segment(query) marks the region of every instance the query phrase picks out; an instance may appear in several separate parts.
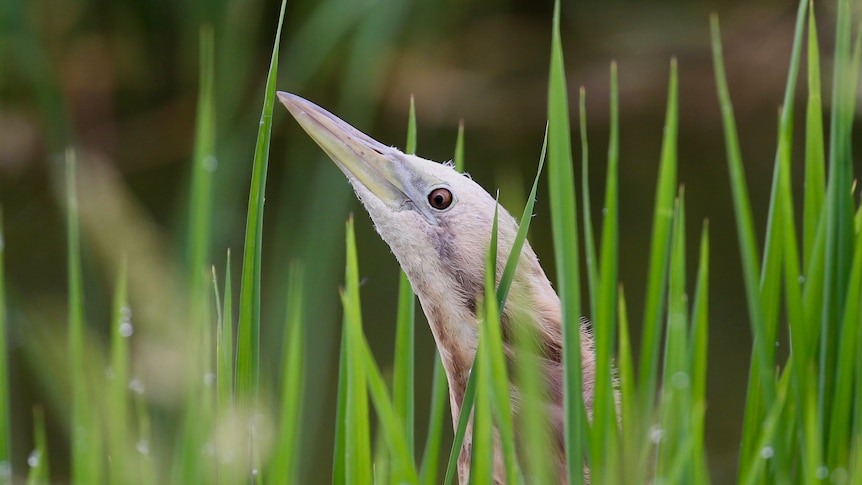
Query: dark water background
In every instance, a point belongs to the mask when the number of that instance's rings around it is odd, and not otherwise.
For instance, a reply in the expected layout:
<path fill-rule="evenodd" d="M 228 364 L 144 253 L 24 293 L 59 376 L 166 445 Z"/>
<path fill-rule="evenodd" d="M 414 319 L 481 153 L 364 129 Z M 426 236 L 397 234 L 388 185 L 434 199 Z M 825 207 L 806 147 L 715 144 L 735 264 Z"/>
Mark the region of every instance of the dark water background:
<path fill-rule="evenodd" d="M 234 248 L 234 275 L 238 274 L 253 146 L 278 8 L 272 0 L 165 2 L 74 0 L 33 0 L 0 7 L 3 24 L 0 40 L 0 203 L 3 207 L 12 340 L 12 387 L 17 463 L 23 463 L 31 446 L 29 409 L 35 402 L 63 402 L 62 357 L 32 344 L 42 335 L 62 336 L 65 326 L 65 229 L 56 189 L 64 146 L 73 142 L 98 171 L 114 172 L 168 251 L 168 260 L 181 261 L 196 103 L 198 24 L 215 24 L 218 159 L 213 251 L 221 269 L 225 249 Z M 730 89 L 733 97 L 758 235 L 762 238 L 775 148 L 777 110 L 783 96 L 796 8 L 792 2 L 563 1 L 563 37 L 573 121 L 577 121 L 577 87 L 586 87 L 589 124 L 593 221 L 600 225 L 608 131 L 609 62 L 618 62 L 620 86 L 620 279 L 625 286 L 634 340 L 639 340 L 655 180 L 658 165 L 670 57 L 678 58 L 680 85 L 679 181 L 686 189 L 689 253 L 693 257 L 703 220 L 709 218 L 712 249 L 707 427 L 708 459 L 717 483 L 731 481 L 735 470 L 751 341 L 744 298 L 722 135 L 709 48 L 708 13 L 720 13 Z M 552 3 L 547 1 L 294 1 L 287 6 L 278 87 L 315 101 L 382 142 L 403 147 L 409 97 L 416 96 L 419 155 L 439 161 L 451 159 L 459 119 L 466 124 L 466 164 L 474 179 L 492 193 L 499 187 L 502 204 L 518 214 L 535 170 L 544 128 Z M 303 467 L 308 484 L 328 481 L 341 313 L 338 292 L 343 266 L 343 221 L 353 212 L 357 218 L 365 329 L 378 360 L 384 368 L 392 357 L 398 267 L 339 173 L 281 108 L 276 106 L 265 212 L 263 323 L 265 374 L 277 375 L 286 266 L 291 259 L 303 259 L 307 269 L 308 336 Z M 96 333 L 106 330 L 112 274 L 95 246 L 85 242 L 88 317 Z M 417 429 L 424 431 L 433 343 L 422 316 L 417 323 Z M 530 241 L 554 281 L 546 184 L 541 185 Z M 834 2 L 816 2 L 824 73 L 824 104 L 828 113 Z M 48 407 L 52 436 L 66 436 L 58 404 Z M 794 193 L 801 200 L 801 142 L 795 148 Z M 53 439 L 54 462 L 63 468 L 63 440 Z M 804 105 L 797 104 L 797 133 L 801 134 Z M 581 150 L 574 132 L 576 163 Z M 800 104 L 807 85 L 799 81 Z"/>

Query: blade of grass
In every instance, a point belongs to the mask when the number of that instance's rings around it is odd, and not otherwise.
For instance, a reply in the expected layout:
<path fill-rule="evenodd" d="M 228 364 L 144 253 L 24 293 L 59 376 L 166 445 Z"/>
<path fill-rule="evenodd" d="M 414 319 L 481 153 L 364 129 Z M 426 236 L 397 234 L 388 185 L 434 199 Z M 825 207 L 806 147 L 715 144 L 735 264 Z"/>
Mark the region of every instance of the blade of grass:
<path fill-rule="evenodd" d="M 66 152 L 67 239 L 68 265 L 69 304 L 68 322 L 69 334 L 68 341 L 72 389 L 71 424 L 71 476 L 73 483 L 98 483 L 98 463 L 94 455 L 94 441 L 97 430 L 92 428 L 89 418 L 93 404 L 88 397 L 84 357 L 84 301 L 79 226 L 76 167 L 76 154 L 70 147 Z"/>
<path fill-rule="evenodd" d="M 256 401 L 259 382 L 260 336 L 260 283 L 263 212 L 271 130 L 280 39 L 287 0 L 282 0 L 265 90 L 264 100 L 256 144 L 249 198 L 243 257 L 241 294 L 240 299 L 240 315 L 238 326 L 236 369 L 236 394 L 238 399 L 248 402 Z"/>
<path fill-rule="evenodd" d="M 537 170 L 529 196 L 520 220 L 519 229 L 510 252 L 496 292 L 497 307 L 499 311 L 498 314 L 501 315 L 510 290 L 531 223 L 539 182 L 544 166 L 547 149 L 548 136 L 547 125 L 546 127 Z"/>
<path fill-rule="evenodd" d="M 803 229 L 803 245 L 804 271 L 807 276 L 813 254 L 813 248 L 824 199 L 825 185 L 825 163 L 819 53 L 816 24 L 814 17 L 814 9 L 809 7 L 808 24 L 807 74 L 808 80 L 808 99 L 806 109 L 805 160 L 805 183 Z"/>
<path fill-rule="evenodd" d="M 393 483 L 418 483 L 418 477 L 410 450 L 407 445 L 406 436 L 400 424 L 400 420 L 389 397 L 385 382 L 379 369 L 374 361 L 371 351 L 364 336 L 360 334 L 359 344 L 367 374 L 368 389 L 381 424 L 382 433 L 387 442 L 393 466 L 391 475 Z"/>
<path fill-rule="evenodd" d="M 439 353 L 435 351 L 433 371 L 428 430 L 423 455 L 420 476 L 420 484 L 429 485 L 437 484 L 437 475 L 439 467 L 439 461 L 446 406 L 448 402 L 448 384 L 444 368 Z"/>
<path fill-rule="evenodd" d="M 705 431 L 706 387 L 708 340 L 709 280 L 709 263 L 710 257 L 709 234 L 709 224 L 707 219 L 704 223 L 701 237 L 697 279 L 691 317 L 692 327 L 689 346 L 690 350 L 689 360 L 691 367 L 691 401 L 693 407 L 702 412 L 691 414 L 690 434 L 691 440 L 690 465 L 693 469 L 691 478 L 693 483 L 704 484 L 709 482 L 709 471 L 706 466 L 705 459 L 704 441 Z"/>
<path fill-rule="evenodd" d="M 735 121 L 724 69 L 722 48 L 720 38 L 718 19 L 716 15 L 711 15 L 711 22 L 713 61 L 725 135 L 727 155 L 743 273 L 749 317 L 754 339 L 754 353 L 752 361 L 746 408 L 746 422 L 743 426 L 743 451 L 740 457 L 740 477 L 749 475 L 750 460 L 756 456 L 752 450 L 754 432 L 761 428 L 762 409 L 771 409 L 775 396 L 775 383 L 772 376 L 774 349 L 773 341 L 768 339 L 766 318 L 764 313 L 757 273 L 760 264 L 756 246 L 756 240 Z"/>
<path fill-rule="evenodd" d="M 211 233 L 213 205 L 213 177 L 217 162 L 215 156 L 216 122 L 214 76 L 214 32 L 212 26 L 205 26 L 200 29 L 200 67 L 198 100 L 189 212 L 189 231 L 187 251 L 187 276 L 192 295 L 205 291 L 206 283 L 203 270 L 208 265 L 210 257 Z"/>
<path fill-rule="evenodd" d="M 360 341 L 363 337 L 361 331 L 361 313 L 359 291 L 358 265 L 352 216 L 346 224 L 346 252 L 345 286 L 342 297 L 344 308 L 346 355 L 347 377 L 345 397 L 347 404 L 344 423 L 345 431 L 345 446 L 346 462 L 345 475 L 347 484 L 357 483 L 362 485 L 370 483 L 372 479 L 372 463 L 367 385 L 366 380 L 366 367 Z"/>
<path fill-rule="evenodd" d="M 455 169 L 459 172 L 464 172 L 464 164 L 465 160 L 464 155 L 464 121 L 460 119 L 456 143 L 454 157 L 454 161 Z"/>
<path fill-rule="evenodd" d="M 370 483 L 371 477 L 370 436 L 369 436 L 367 393 L 370 393 L 385 438 L 389 447 L 389 454 L 392 459 L 391 477 L 394 483 L 418 483 L 418 478 L 412 457 L 401 422 L 389 397 L 384 380 L 374 360 L 362 330 L 358 269 L 352 217 L 347 224 L 347 256 L 345 290 L 341 292 L 347 325 L 345 331 L 348 335 L 348 357 L 353 368 L 348 371 L 348 387 L 350 394 L 351 409 L 355 423 L 356 429 L 350 430 L 350 423 L 347 423 L 347 451 L 359 457 L 355 463 L 359 474 L 348 475 L 348 481 L 355 480 L 359 483 Z M 366 450 L 351 447 L 351 431 L 355 431 L 356 445 L 364 445 Z M 351 389 L 352 384 L 367 383 L 367 388 Z M 365 422 L 359 421 L 364 416 Z"/>
<path fill-rule="evenodd" d="M 156 476 L 156 469 L 150 453 L 151 439 L 151 421 L 146 400 L 143 393 L 139 393 L 134 396 L 138 440 L 135 444 L 136 451 L 138 452 L 138 466 L 135 470 L 138 474 L 137 481 L 142 485 L 153 485 L 157 483 Z"/>
<path fill-rule="evenodd" d="M 623 473 L 620 479 L 625 483 L 637 484 L 645 482 L 647 478 L 646 459 L 645 453 L 640 450 L 649 446 L 641 446 L 641 434 L 638 430 L 637 401 L 635 374 L 629 332 L 629 323 L 623 285 L 620 285 L 618 293 L 618 304 L 619 326 L 618 341 L 619 351 L 618 374 L 620 399 L 621 423 L 620 427 L 623 441 Z"/>
<path fill-rule="evenodd" d="M 228 248 L 226 254 L 223 298 L 220 293 L 216 271 L 214 265 L 212 272 L 215 307 L 217 311 L 216 340 L 216 382 L 215 419 L 217 423 L 221 423 L 230 418 L 235 412 L 234 401 L 234 387 L 233 373 L 234 363 L 233 322 L 232 315 L 233 311 L 231 265 L 231 253 Z M 218 465 L 218 478 L 221 483 L 232 483 L 240 481 L 244 470 L 239 469 L 233 455 L 235 451 L 230 443 L 222 443 L 216 439 L 215 448 Z"/>
<path fill-rule="evenodd" d="M 552 42 L 549 79 L 548 106 L 549 123 L 548 136 L 549 190 L 550 197 L 553 239 L 558 282 L 557 286 L 562 306 L 562 319 L 564 343 L 564 406 L 566 462 L 570 471 L 568 479 L 569 484 L 583 483 L 584 476 L 576 471 L 583 469 L 583 442 L 587 427 L 582 391 L 580 323 L 580 291 L 578 261 L 578 241 L 576 223 L 576 208 L 566 86 L 560 30 L 560 1 L 556 0 L 554 8 Z"/>
<path fill-rule="evenodd" d="M 685 206 L 684 191 L 681 187 L 675 214 L 671 246 L 668 294 L 668 310 L 660 411 L 660 420 L 661 439 L 658 450 L 657 479 L 661 481 L 669 480 L 672 466 L 683 451 L 680 447 L 689 433 L 686 410 L 690 409 L 690 381 L 688 355 L 687 309 L 685 252 Z"/>
<path fill-rule="evenodd" d="M 498 204 L 496 209 L 492 226 L 491 241 L 486 259 L 485 280 L 485 321 L 480 324 L 484 333 L 484 345 L 487 353 L 483 367 L 489 370 L 490 383 L 493 399 L 493 407 L 502 448 L 506 482 L 512 484 L 522 483 L 515 448 L 515 438 L 510 397 L 511 393 L 502 336 L 500 307 L 497 300 L 497 292 L 495 288 L 497 259 L 498 235 Z M 520 249 L 516 254 L 514 250 L 510 254 L 510 258 L 520 256 Z M 477 406 L 476 414 L 481 412 L 481 408 Z M 514 268 L 516 264 L 506 266 Z"/>
<path fill-rule="evenodd" d="M 592 461 L 591 472 L 601 481 L 618 481 L 619 464 L 618 423 L 616 412 L 617 402 L 614 388 L 613 349 L 616 321 L 618 273 L 618 223 L 619 120 L 617 66 L 613 61 L 610 68 L 610 129 L 607 170 L 603 214 L 598 304 L 593 327 L 595 335 L 596 369 L 593 409 Z"/>
<path fill-rule="evenodd" d="M 763 482 L 761 474 L 774 448 L 771 446 L 780 427 L 780 417 L 787 402 L 786 398 L 791 372 L 787 369 L 778 382 L 776 397 L 763 420 L 763 426 L 758 431 L 754 448 L 757 452 L 755 457 L 751 462 L 751 466 L 745 469 L 738 482 L 742 485 L 752 485 L 759 482 Z M 787 365 L 792 368 L 792 361 Z"/>
<path fill-rule="evenodd" d="M 596 316 L 598 312 L 597 307 L 597 296 L 599 289 L 599 282 L 597 266 L 598 262 L 596 255 L 595 242 L 592 219 L 589 183 L 589 150 L 587 132 L 587 122 L 585 92 L 583 85 L 579 90 L 579 116 L 582 171 L 582 210 L 584 222 L 584 237 L 589 296 L 589 305 L 590 315 Z"/>
<path fill-rule="evenodd" d="M 128 305 L 127 286 L 127 264 L 124 258 L 120 267 L 115 285 L 113 310 L 111 322 L 111 377 L 108 382 L 108 415 L 112 423 L 108 426 L 110 453 L 110 483 L 124 483 L 132 478 L 129 473 L 130 461 L 127 451 L 131 439 L 127 431 L 130 423 L 128 414 L 129 404 L 128 400 L 129 364 L 129 338 L 132 334 L 131 311 Z"/>
<path fill-rule="evenodd" d="M 341 485 L 347 483 L 347 472 L 348 468 L 347 457 L 347 421 L 348 379 L 347 375 L 348 370 L 347 334 L 343 329 L 340 345 L 335 424 L 335 434 L 333 452 L 333 460 L 332 483 L 336 485 Z M 342 327 L 346 329 L 347 322 L 345 315 Z"/>
<path fill-rule="evenodd" d="M 34 432 L 35 448 L 30 454 L 27 461 L 30 468 L 27 478 L 27 485 L 41 485 L 50 483 L 48 451 L 43 409 L 37 406 L 33 411 L 34 419 Z"/>
<path fill-rule="evenodd" d="M 217 356 L 217 382 L 218 404 L 221 413 L 229 413 L 233 406 L 234 389 L 233 360 L 234 353 L 233 332 L 233 308 L 231 266 L 231 253 L 228 249 L 226 254 L 224 284 L 224 292 L 222 302 L 221 316 L 218 320 L 216 352 Z M 217 280 L 214 273 L 214 286 L 216 293 L 215 301 L 219 301 Z"/>
<path fill-rule="evenodd" d="M 479 330 L 479 339 L 482 344 L 478 346 L 473 368 L 473 372 L 477 374 L 477 387 L 472 419 L 473 425 L 471 442 L 470 479 L 469 484 L 489 484 L 495 482 L 494 469 L 494 452 L 493 417 L 493 381 L 491 377 L 491 361 L 488 350 L 487 325 L 482 324 Z"/>
<path fill-rule="evenodd" d="M 11 391 L 9 387 L 7 333 L 5 289 L 5 271 L 4 267 L 5 251 L 5 245 L 2 207 L 0 207 L 0 485 L 11 485 L 13 473 L 11 457 L 11 428 L 9 399 Z"/>
<path fill-rule="evenodd" d="M 414 450 L 414 416 L 415 412 L 414 397 L 415 363 L 415 302 L 416 298 L 405 272 L 401 269 L 399 281 L 399 291 L 397 313 L 395 350 L 393 380 L 393 396 L 396 413 L 400 416 L 402 425 L 406 433 L 409 450 L 412 457 Z M 405 154 L 416 154 L 416 119 L 414 99 L 411 95 L 408 121 L 407 140 Z"/>
<path fill-rule="evenodd" d="M 673 58 L 670 65 L 668 96 L 662 144 L 658 179 L 656 184 L 647 286 L 644 309 L 639 382 L 641 415 L 643 423 L 648 423 L 652 418 L 655 401 L 660 345 L 661 339 L 660 324 L 664 311 L 664 301 L 667 287 L 670 240 L 677 176 L 678 97 L 677 60 Z"/>
<path fill-rule="evenodd" d="M 287 340 L 285 345 L 282 370 L 282 383 L 280 395 L 281 409 L 278 432 L 267 479 L 272 483 L 278 484 L 295 483 L 298 475 L 298 466 L 301 462 L 302 448 L 298 440 L 302 414 L 304 373 L 303 293 L 302 282 L 303 267 L 298 263 L 293 263 L 288 272 L 289 287 L 287 298 L 287 316 L 285 324 Z"/>

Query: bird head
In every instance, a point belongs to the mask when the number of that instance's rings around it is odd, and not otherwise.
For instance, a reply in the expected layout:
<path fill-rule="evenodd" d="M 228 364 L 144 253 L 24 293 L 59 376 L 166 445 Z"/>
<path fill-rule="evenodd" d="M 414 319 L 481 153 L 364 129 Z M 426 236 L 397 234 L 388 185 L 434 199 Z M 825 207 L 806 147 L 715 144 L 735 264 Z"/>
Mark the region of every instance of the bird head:
<path fill-rule="evenodd" d="M 372 219 L 378 233 L 390 247 L 419 297 L 447 369 L 451 384 L 467 378 L 478 340 L 477 309 L 483 299 L 486 255 L 489 247 L 494 216 L 498 210 L 498 237 L 497 274 L 499 278 L 518 229 L 516 221 L 478 184 L 452 167 L 407 154 L 378 142 L 317 105 L 295 95 L 279 92 L 278 97 L 302 127 L 329 156 L 346 176 Z M 525 244 L 503 314 L 504 328 L 516 313 L 531 321 L 557 349 L 552 352 L 559 353 L 559 302 L 530 246 Z"/>

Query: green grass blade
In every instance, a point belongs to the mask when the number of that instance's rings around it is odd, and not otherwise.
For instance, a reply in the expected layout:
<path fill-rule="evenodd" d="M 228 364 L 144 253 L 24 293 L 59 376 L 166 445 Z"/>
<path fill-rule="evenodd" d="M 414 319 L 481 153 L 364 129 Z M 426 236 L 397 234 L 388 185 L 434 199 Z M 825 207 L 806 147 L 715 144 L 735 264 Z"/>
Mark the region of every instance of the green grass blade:
<path fill-rule="evenodd" d="M 807 56 L 808 99 L 806 108 L 804 209 L 803 214 L 803 245 L 804 271 L 807 276 L 813 254 L 813 247 L 822 210 L 825 190 L 825 161 L 821 91 L 819 50 L 816 25 L 813 8 L 810 8 L 808 18 L 808 43 Z"/>
<path fill-rule="evenodd" d="M 345 446 L 346 462 L 345 475 L 347 484 L 369 484 L 372 479 L 372 465 L 368 397 L 366 379 L 366 365 L 360 343 L 362 339 L 359 287 L 358 266 L 353 220 L 351 216 L 346 225 L 346 252 L 345 287 L 343 291 L 343 300 L 345 319 L 344 332 L 347 349 L 346 353 L 347 377 L 345 398 L 347 405 L 343 425 L 345 429 Z"/>
<path fill-rule="evenodd" d="M 371 483 L 370 432 L 368 422 L 367 392 L 370 392 L 377 414 L 380 419 L 384 436 L 388 443 L 390 455 L 392 459 L 392 480 L 396 483 L 418 483 L 418 478 L 401 422 L 389 397 L 384 380 L 375 363 L 362 331 L 358 270 L 352 217 L 347 223 L 347 264 L 345 289 L 342 294 L 347 326 L 345 330 L 348 336 L 348 356 L 350 368 L 348 372 L 348 386 L 349 399 L 348 420 L 352 419 L 354 423 L 346 422 L 347 432 L 346 451 L 355 456 L 355 460 L 348 460 L 348 482 Z M 360 383 L 367 384 L 367 388 L 358 389 Z M 350 470 L 351 461 L 356 469 Z"/>
<path fill-rule="evenodd" d="M 127 450 L 130 443 L 130 437 L 127 431 L 130 424 L 129 416 L 128 385 L 130 374 L 129 339 L 132 335 L 133 329 L 127 293 L 127 264 L 124 258 L 120 267 L 115 285 L 113 309 L 111 323 L 111 376 L 108 382 L 108 416 L 111 422 L 107 429 L 109 436 L 109 444 L 111 452 L 110 469 L 110 483 L 124 483 L 133 478 L 129 475 L 130 461 Z"/>
<path fill-rule="evenodd" d="M 687 418 L 687 412 L 691 407 L 688 341 L 687 297 L 686 293 L 685 208 L 684 193 L 681 188 L 674 220 L 674 227 L 672 233 L 668 293 L 668 311 L 660 412 L 661 424 L 661 440 L 658 451 L 657 477 L 660 482 L 669 479 L 671 469 L 679 454 L 684 452 L 681 445 L 689 433 Z"/>
<path fill-rule="evenodd" d="M 754 339 L 754 353 L 749 381 L 748 401 L 746 407 L 746 422 L 743 428 L 743 452 L 741 456 L 740 476 L 748 476 L 749 460 L 756 456 L 752 454 L 753 439 L 752 433 L 760 428 L 761 409 L 771 409 L 775 396 L 775 383 L 772 375 L 774 350 L 773 341 L 767 338 L 767 326 L 762 303 L 757 272 L 760 267 L 753 222 L 734 116 L 724 69 L 722 49 L 717 16 L 713 15 L 711 21 L 713 58 L 726 144 L 727 156 L 742 264 L 743 276 L 750 322 Z M 763 404 L 758 404 L 760 395 L 763 399 Z"/>
<path fill-rule="evenodd" d="M 302 283 L 303 268 L 298 262 L 290 266 L 288 277 L 289 283 L 285 328 L 286 340 L 283 359 L 282 374 L 282 383 L 280 395 L 281 407 L 278 432 L 268 477 L 270 483 L 296 483 L 298 475 L 298 466 L 301 462 L 302 447 L 299 442 L 299 434 L 301 423 L 304 374 L 303 290 Z"/>
<path fill-rule="evenodd" d="M 634 365 L 630 340 L 627 306 L 623 286 L 619 286 L 618 297 L 619 331 L 618 336 L 618 376 L 620 395 L 620 402 L 622 442 L 622 460 L 623 466 L 621 480 L 625 483 L 644 483 L 647 477 L 646 458 L 641 458 L 642 452 L 642 435 L 638 431 L 637 397 Z"/>
<path fill-rule="evenodd" d="M 587 131 L 586 99 L 585 88 L 581 87 L 579 91 L 579 116 L 581 151 L 582 177 L 582 209 L 584 224 L 584 238 L 589 295 L 589 305 L 590 315 L 596 316 L 598 312 L 597 307 L 597 296 L 599 291 L 598 264 L 596 253 L 591 210 L 589 179 L 589 151 Z"/>
<path fill-rule="evenodd" d="M 415 100 L 413 95 L 411 95 L 410 100 L 408 116 L 407 138 L 404 153 L 411 154 L 416 154 L 417 138 L 416 113 L 415 106 Z"/>
<path fill-rule="evenodd" d="M 407 440 L 399 418 L 389 397 L 385 382 L 380 371 L 375 363 L 370 349 L 364 336 L 360 334 L 358 345 L 363 357 L 364 365 L 367 372 L 367 379 L 368 387 L 375 409 L 380 420 L 382 433 L 387 442 L 389 449 L 389 454 L 392 460 L 392 483 L 418 483 L 418 477 L 411 452 L 408 446 Z"/>
<path fill-rule="evenodd" d="M 222 301 L 221 317 L 218 319 L 216 348 L 218 408 L 220 412 L 225 413 L 230 411 L 233 406 L 234 389 L 233 370 L 234 363 L 233 320 L 233 308 L 231 266 L 231 253 L 229 249 L 226 254 L 223 298 L 219 298 L 217 281 L 214 272 L 215 301 Z"/>
<path fill-rule="evenodd" d="M 614 474 L 618 473 L 618 422 L 616 412 L 616 399 L 614 387 L 613 350 L 615 340 L 617 300 L 619 236 L 618 217 L 619 122 L 617 66 L 613 61 L 610 68 L 610 130 L 607 168 L 601 242 L 598 306 L 593 325 L 595 337 L 596 365 L 596 376 L 593 407 L 592 464 L 591 471 L 601 480 L 616 481 Z"/>
<path fill-rule="evenodd" d="M 217 312 L 216 327 L 215 369 L 216 381 L 215 413 L 214 417 L 217 423 L 224 423 L 235 414 L 234 399 L 234 362 L 232 280 L 231 273 L 231 253 L 229 248 L 226 253 L 224 284 L 224 293 L 220 292 L 216 270 L 214 266 L 212 270 L 215 307 Z M 220 483 L 231 483 L 240 481 L 244 470 L 237 466 L 237 461 L 232 456 L 235 451 L 232 443 L 227 443 L 216 441 L 216 456 L 218 464 L 218 475 Z"/>
<path fill-rule="evenodd" d="M 49 462 L 46 431 L 45 426 L 44 411 L 38 407 L 33 411 L 34 423 L 34 432 L 35 448 L 30 454 L 27 461 L 30 468 L 27 478 L 27 485 L 45 485 L 50 483 Z"/>
<path fill-rule="evenodd" d="M 427 485 L 437 484 L 437 479 L 443 427 L 445 423 L 445 413 L 448 401 L 448 384 L 444 368 L 439 353 L 435 351 L 432 385 L 430 413 L 427 436 L 424 449 L 420 475 L 420 483 Z"/>
<path fill-rule="evenodd" d="M 652 419 L 658 374 L 659 351 L 661 339 L 661 323 L 664 312 L 664 299 L 666 294 L 670 241 L 677 177 L 678 96 L 678 80 L 676 59 L 672 59 L 670 66 L 668 96 L 662 144 L 658 179 L 656 184 L 647 286 L 645 304 L 642 337 L 639 381 L 642 416 L 646 419 Z"/>
<path fill-rule="evenodd" d="M 568 102 L 560 30 L 560 2 L 555 0 L 549 82 L 548 105 L 549 124 L 548 142 L 549 188 L 554 248 L 558 280 L 557 287 L 561 301 L 564 339 L 564 404 L 566 460 L 570 472 L 568 479 L 570 484 L 583 483 L 584 476 L 576 471 L 583 469 L 583 450 L 582 445 L 586 431 L 586 417 L 582 394 L 580 319 L 580 291 L 578 261 L 578 241 L 576 225 L 576 208 L 568 111 Z"/>
<path fill-rule="evenodd" d="M 342 331 L 340 347 L 335 420 L 336 425 L 333 452 L 333 461 L 332 484 L 341 485 L 347 483 L 347 434 L 348 390 L 348 366 L 347 333 Z M 342 327 L 346 329 L 347 324 L 345 315 Z"/>
<path fill-rule="evenodd" d="M 750 466 L 741 471 L 739 485 L 753 485 L 757 483 L 762 483 L 761 474 L 766 465 L 765 456 L 769 456 L 769 451 L 774 450 L 773 444 L 777 433 L 780 429 L 781 423 L 780 419 L 782 412 L 787 404 L 787 390 L 790 380 L 791 372 L 785 371 L 778 383 L 776 391 L 776 397 L 767 412 L 763 420 L 763 426 L 758 430 L 754 448 L 757 452 L 757 458 L 751 460 Z M 787 365 L 792 366 L 792 362 Z"/>
<path fill-rule="evenodd" d="M 191 293 L 195 295 L 205 290 L 204 268 L 209 264 L 213 203 L 213 177 L 217 162 L 215 156 L 216 130 L 215 90 L 214 85 L 214 33 L 212 27 L 207 26 L 200 29 L 200 67 L 198 100 L 189 212 L 189 231 L 187 251 L 188 265 L 187 276 Z"/>
<path fill-rule="evenodd" d="M 537 172 L 533 182 L 532 188 L 520 220 L 519 229 L 510 252 L 496 292 L 497 307 L 500 315 L 507 300 L 509 290 L 511 286 L 529 230 L 538 188 L 538 185 L 544 166 L 547 148 L 547 125 L 546 127 Z"/>
<path fill-rule="evenodd" d="M 479 331 L 479 339 L 481 343 L 478 347 L 472 371 L 477 374 L 477 385 L 475 403 L 473 410 L 473 424 L 471 444 L 470 479 L 468 483 L 477 485 L 494 483 L 494 447 L 493 426 L 493 379 L 491 375 L 491 360 L 488 349 L 487 325 L 481 325 Z"/>
<path fill-rule="evenodd" d="M 237 399 L 254 402 L 257 397 L 257 391 L 259 383 L 260 349 L 260 283 L 263 212 L 271 130 L 280 39 L 286 4 L 286 0 L 282 0 L 271 60 L 267 77 L 263 106 L 256 143 L 249 198 L 244 247 L 242 273 L 242 282 L 240 300 L 240 314 L 238 326 L 236 370 L 236 389 Z"/>
<path fill-rule="evenodd" d="M 13 470 L 11 458 L 11 428 L 9 399 L 11 391 L 9 387 L 7 332 L 5 289 L 5 271 L 4 267 L 5 251 L 5 245 L 2 208 L 0 208 L 0 485 L 11 485 Z"/>
<path fill-rule="evenodd" d="M 705 220 L 701 237 L 697 280 L 692 309 L 691 323 L 692 323 L 689 361 L 691 365 L 691 400 L 693 409 L 706 410 L 706 378 L 709 328 L 708 323 L 709 297 L 709 264 L 710 256 L 709 233 L 709 223 Z M 691 442 L 690 465 L 693 469 L 692 483 L 708 483 L 709 474 L 705 461 L 704 439 L 705 435 L 705 425 L 704 412 L 691 414 Z"/>
<path fill-rule="evenodd" d="M 515 450 L 515 438 L 510 395 L 511 395 L 502 335 L 500 309 L 497 298 L 497 290 L 495 289 L 498 240 L 498 213 L 496 209 L 492 227 L 491 241 L 486 259 L 485 278 L 485 319 L 482 325 L 484 333 L 484 344 L 487 354 L 484 368 L 490 370 L 489 376 L 493 399 L 493 407 L 496 418 L 504 460 L 506 482 L 513 484 L 520 483 L 517 457 Z M 520 250 L 513 250 L 509 257 L 520 255 Z M 481 412 L 481 408 L 477 406 L 476 413 Z"/>
<path fill-rule="evenodd" d="M 463 120 L 460 120 L 456 142 L 454 157 L 454 162 L 455 168 L 459 173 L 464 171 L 465 156 L 464 158 L 464 124 Z"/>
<path fill-rule="evenodd" d="M 764 337 L 770 344 L 777 336 L 778 319 L 780 310 L 782 253 L 784 249 L 783 224 L 793 224 L 793 220 L 785 219 L 779 198 L 779 187 L 783 176 L 782 169 L 789 169 L 789 154 L 786 160 L 786 167 L 783 167 L 785 156 L 785 143 L 792 139 L 795 93 L 802 47 L 806 15 L 807 0 L 799 0 L 795 30 L 782 108 L 779 117 L 779 141 L 775 157 L 766 229 L 760 285 L 761 301 L 765 324 Z M 770 360 L 766 366 L 772 366 L 774 362 L 774 352 L 770 352 L 767 356 Z M 768 345 L 769 350 L 774 350 L 774 346 Z"/>
<path fill-rule="evenodd" d="M 72 453 L 71 462 L 71 477 L 73 484 L 98 483 L 99 475 L 95 454 L 95 435 L 99 432 L 91 427 L 90 415 L 94 403 L 90 402 L 85 372 L 84 349 L 84 306 L 83 283 L 79 229 L 79 222 L 75 152 L 71 148 L 66 150 L 67 230 L 68 272 L 69 296 L 69 368 L 71 373 L 72 391 L 71 418 Z"/>
<path fill-rule="evenodd" d="M 395 346 L 393 386 L 393 396 L 396 413 L 400 416 L 401 422 L 406 434 L 409 450 L 412 457 L 415 442 L 414 421 L 415 408 L 414 401 L 415 357 L 415 304 L 416 298 L 406 275 L 402 269 L 400 273 Z M 406 154 L 416 154 L 416 125 L 415 102 L 411 95 L 408 122 L 408 130 L 406 148 Z"/>

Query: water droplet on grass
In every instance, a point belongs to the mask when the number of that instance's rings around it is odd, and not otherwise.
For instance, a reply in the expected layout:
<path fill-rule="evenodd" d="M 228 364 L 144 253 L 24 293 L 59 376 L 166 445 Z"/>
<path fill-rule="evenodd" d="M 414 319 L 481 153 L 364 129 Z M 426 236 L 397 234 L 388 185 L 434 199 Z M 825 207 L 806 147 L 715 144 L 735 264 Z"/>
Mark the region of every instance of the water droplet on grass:
<path fill-rule="evenodd" d="M 144 455 L 148 455 L 149 453 L 149 445 L 147 440 L 145 439 L 140 439 L 136 444 L 136 450 L 140 453 Z"/>
<path fill-rule="evenodd" d="M 119 331 L 120 335 L 124 337 L 128 337 L 132 336 L 133 332 L 133 325 L 128 321 L 123 321 L 119 327 Z"/>
<path fill-rule="evenodd" d="M 762 447 L 760 454 L 762 458 L 767 459 L 771 459 L 774 455 L 774 450 L 771 446 L 767 446 L 763 448 Z"/>
<path fill-rule="evenodd" d="M 28 465 L 32 468 L 38 467 L 40 460 L 40 452 L 38 449 L 34 449 L 29 455 L 27 459 Z"/>
<path fill-rule="evenodd" d="M 682 371 L 678 371 L 672 375 L 671 379 L 671 383 L 674 388 L 682 390 L 688 388 L 690 384 L 690 380 L 689 376 L 686 372 Z"/>
<path fill-rule="evenodd" d="M 827 478 L 829 474 L 829 469 L 825 466 L 819 466 L 815 471 L 816 478 L 820 480 L 823 480 Z"/>
<path fill-rule="evenodd" d="M 129 382 L 129 389 L 138 394 L 143 394 L 145 390 L 144 384 L 139 379 L 135 378 Z"/>
<path fill-rule="evenodd" d="M 202 161 L 202 165 L 205 170 L 209 172 L 213 172 L 217 169 L 218 165 L 218 161 L 216 157 L 210 155 L 205 157 Z"/>
<path fill-rule="evenodd" d="M 662 439 L 663 435 L 663 431 L 658 425 L 654 425 L 650 432 L 650 440 L 655 444 L 659 444 Z"/>

